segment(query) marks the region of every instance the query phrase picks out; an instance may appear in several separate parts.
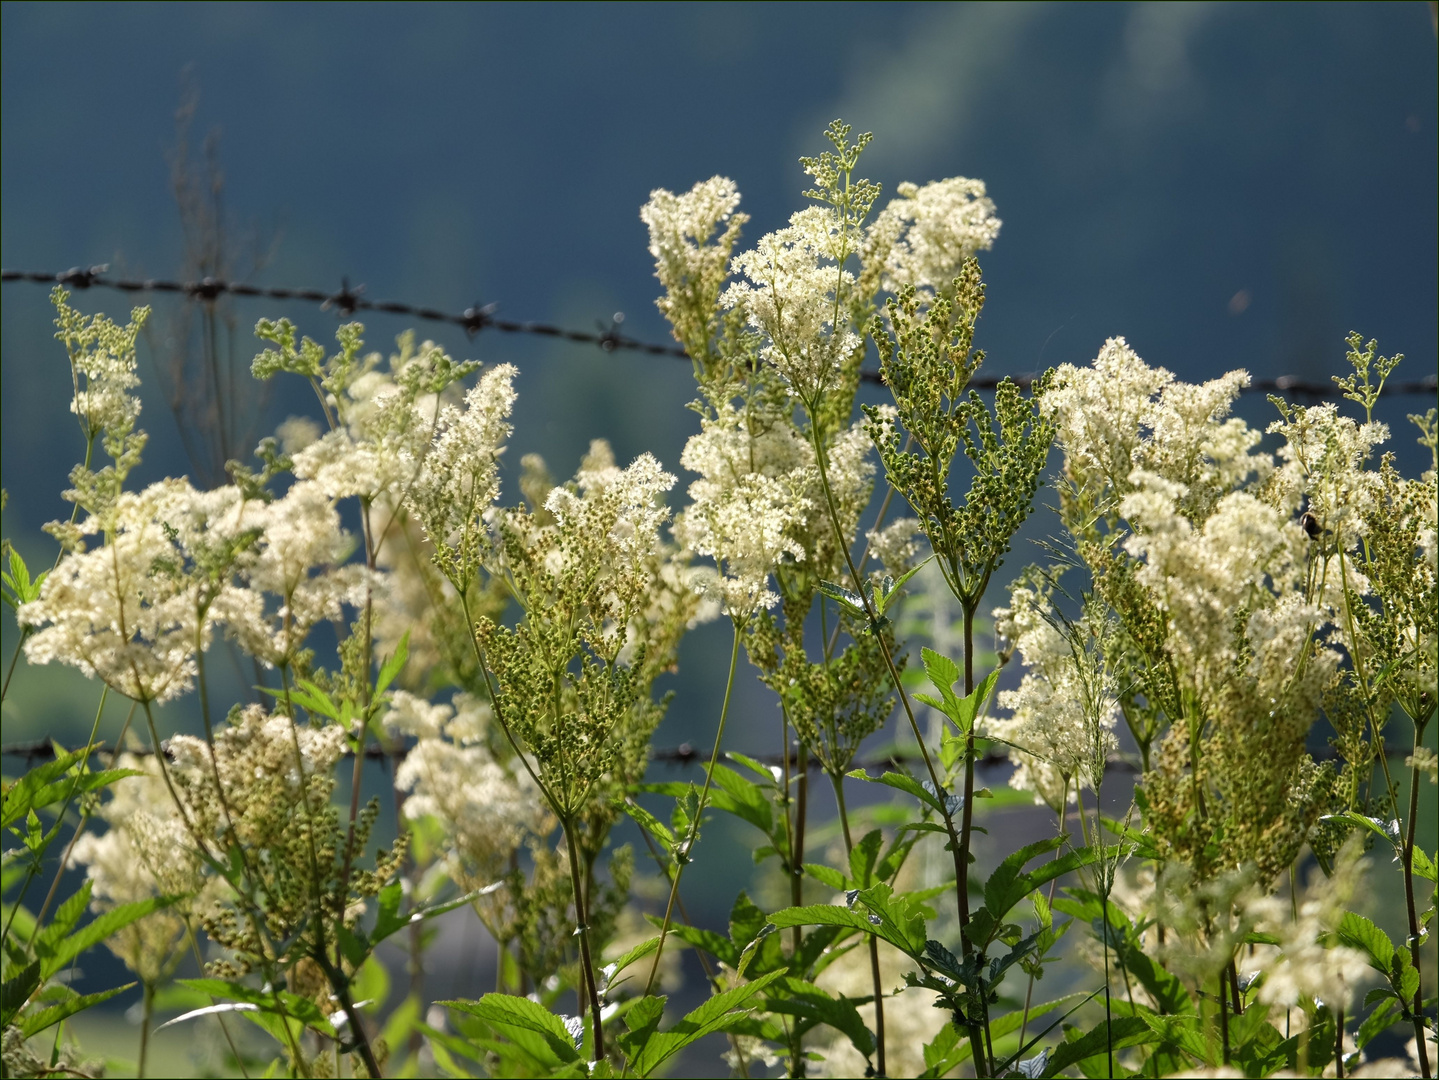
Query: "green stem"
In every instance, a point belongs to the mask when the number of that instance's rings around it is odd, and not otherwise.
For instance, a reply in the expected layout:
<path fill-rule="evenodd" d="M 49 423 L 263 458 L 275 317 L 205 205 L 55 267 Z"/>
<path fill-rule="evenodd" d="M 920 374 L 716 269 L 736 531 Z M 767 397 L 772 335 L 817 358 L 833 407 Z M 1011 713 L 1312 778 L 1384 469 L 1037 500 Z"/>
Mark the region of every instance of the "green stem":
<path fill-rule="evenodd" d="M 605 1056 L 601 1006 L 599 1000 L 590 945 L 590 931 L 586 898 L 579 863 L 579 848 L 571 819 L 567 815 L 562 821 L 571 876 L 578 927 L 582 962 L 582 975 L 591 1015 L 593 1034 L 593 1060 L 597 1063 L 603 1061 Z"/>
<path fill-rule="evenodd" d="M 1032 992 L 1035 979 L 1032 972 L 1028 977 L 1024 1008 L 1019 1038 L 1019 1045 L 1023 1047 L 1032 998 Z M 1058 813 L 1057 832 L 1062 833 L 1065 811 L 1067 804 L 1067 780 L 1065 788 L 1061 795 L 1060 806 Z M 1048 902 L 1052 906 L 1055 889 L 1058 878 L 1052 878 L 1049 885 Z M 1061 856 L 1061 852 L 1057 850 L 1053 859 L 1058 860 Z"/>
<path fill-rule="evenodd" d="M 153 1011 L 155 987 L 147 980 L 143 985 L 142 1010 L 142 1018 L 136 1077 L 141 1080 L 145 1077 L 147 1060 L 148 1047 Z"/>
<path fill-rule="evenodd" d="M 876 1012 L 876 1059 L 878 1076 L 887 1076 L 885 1046 L 885 1028 L 882 979 L 879 965 L 878 940 L 874 935 L 868 935 L 873 993 Z M 842 776 L 831 772 L 830 778 L 835 794 L 844 838 L 847 861 L 851 861 L 854 847 L 843 790 Z M 871 883 L 867 880 L 855 883 L 857 887 L 866 888 Z"/>
<path fill-rule="evenodd" d="M 1217 998 L 1220 1011 L 1220 1022 L 1222 1045 L 1222 1056 L 1223 1064 L 1227 1066 L 1230 1062 L 1230 1047 L 1228 1023 L 1227 994 L 1224 973 L 1222 970 L 1218 976 L 1218 993 Z"/>
<path fill-rule="evenodd" d="M 968 936 L 967 863 L 961 854 L 960 840 L 943 794 L 945 790 L 922 735 L 887 642 L 879 629 L 879 619 L 864 588 L 838 519 L 835 500 L 828 479 L 820 433 L 814 423 L 816 409 L 807 405 L 811 421 L 810 429 L 827 510 L 854 587 L 864 606 L 866 615 L 886 662 L 887 668 L 913 733 L 938 800 L 953 854 L 958 889 L 957 900 L 962 945 L 966 954 L 973 950 Z M 977 1075 L 982 1078 L 988 1075 L 985 1052 L 978 1025 L 970 1022 L 969 1033 Z M 972 752 L 969 757 L 969 766 L 972 771 Z"/>
<path fill-rule="evenodd" d="M 8 692 L 8 688 L 16 667 L 24 642 L 31 631 L 31 626 L 21 626 L 21 636 L 17 643 L 4 680 L 3 687 L 0 687 L 0 701 L 3 701 Z"/>
<path fill-rule="evenodd" d="M 697 839 L 701 821 L 716 768 L 718 755 L 730 704 L 737 666 L 743 623 L 733 619 L 733 642 L 723 703 L 706 778 L 688 834 L 681 847 L 676 848 L 674 853 L 676 863 L 658 945 L 644 991 L 646 997 L 652 992 L 672 917 L 684 868 L 688 864 L 693 847 Z"/>
<path fill-rule="evenodd" d="M 1424 725 L 1415 722 L 1414 755 L 1410 778 L 1409 811 L 1402 859 L 1409 930 L 1409 946 L 1416 975 L 1421 975 L 1421 942 L 1414 898 L 1413 881 L 1413 858 L 1417 820 L 1420 771 L 1417 759 L 1423 738 Z M 1417 980 L 1411 1010 L 1417 1042 L 1417 1052 L 1422 1077 L 1429 1078 L 1432 1074 L 1427 1049 L 1423 1010 L 1422 977 Z"/>
<path fill-rule="evenodd" d="M 790 782 L 791 778 L 790 762 L 789 723 L 787 713 L 781 701 L 782 728 L 781 753 L 781 788 L 779 800 L 784 820 L 784 827 L 787 845 L 786 870 L 790 879 L 791 904 L 795 907 L 801 906 L 802 881 L 801 858 L 796 845 L 797 839 L 791 816 Z M 791 930 L 792 955 L 798 955 L 802 944 L 801 927 L 795 926 Z"/>
<path fill-rule="evenodd" d="M 1339 1009 L 1336 1014 L 1335 1048 L 1334 1052 L 1335 1058 L 1336 1080 L 1344 1080 L 1344 1024 L 1345 1020 L 1344 1009 Z"/>

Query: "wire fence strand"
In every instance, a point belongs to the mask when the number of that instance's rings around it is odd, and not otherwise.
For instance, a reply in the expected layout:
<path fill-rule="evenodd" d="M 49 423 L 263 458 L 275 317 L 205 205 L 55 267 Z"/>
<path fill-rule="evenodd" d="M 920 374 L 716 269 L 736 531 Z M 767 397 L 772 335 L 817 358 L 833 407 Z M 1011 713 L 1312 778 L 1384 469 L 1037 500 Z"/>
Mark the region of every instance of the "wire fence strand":
<path fill-rule="evenodd" d="M 624 313 L 616 313 L 595 331 L 577 330 L 537 321 L 517 321 L 496 317 L 496 304 L 474 304 L 455 314 L 432 307 L 366 299 L 363 284 L 352 287 L 344 277 L 338 291 L 303 288 L 267 287 L 209 277 L 190 282 L 155 279 L 110 278 L 105 263 L 58 272 L 0 270 L 0 281 L 60 285 L 79 290 L 106 288 L 133 294 L 148 292 L 178 294 L 195 301 L 212 303 L 223 295 L 312 303 L 345 319 L 359 312 L 372 311 L 458 326 L 471 338 L 484 331 L 541 336 L 597 346 L 605 352 L 627 351 L 650 355 L 688 359 L 688 353 L 676 346 L 645 342 L 620 334 Z M 1278 393 L 1297 397 L 1322 398 L 1335 396 L 1335 386 L 1288 375 L 1253 381 L 1242 390 L 1252 393 Z M 1433 394 L 1439 389 L 1439 376 L 1432 375 L 1420 380 L 1385 384 L 1381 392 L 1386 396 Z M 1032 373 L 1003 376 L 976 376 L 967 383 L 973 389 L 993 390 L 1004 377 L 1027 389 L 1035 377 Z M 862 381 L 881 384 L 880 373 L 869 368 L 861 372 Z"/>

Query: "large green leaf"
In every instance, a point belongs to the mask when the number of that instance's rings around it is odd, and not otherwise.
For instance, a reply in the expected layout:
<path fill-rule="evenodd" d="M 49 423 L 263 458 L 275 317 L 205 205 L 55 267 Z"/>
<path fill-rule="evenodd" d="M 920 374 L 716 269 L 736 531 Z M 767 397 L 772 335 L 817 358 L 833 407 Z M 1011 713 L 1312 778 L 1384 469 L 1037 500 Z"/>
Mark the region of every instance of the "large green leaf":
<path fill-rule="evenodd" d="M 133 987 L 136 983 L 132 982 L 115 988 L 87 995 L 77 995 L 65 1001 L 38 1011 L 22 1018 L 18 1026 L 25 1037 L 30 1037 L 77 1013 L 103 1002 Z"/>
<path fill-rule="evenodd" d="M 770 1012 L 791 1015 L 801 1019 L 801 1033 L 819 1023 L 825 1024 L 843 1033 L 861 1054 L 868 1058 L 874 1054 L 875 1045 L 873 1033 L 865 1026 L 854 1001 L 845 997 L 834 997 L 821 988 L 803 980 L 791 978 L 776 986 L 766 999 L 766 1007 Z"/>
<path fill-rule="evenodd" d="M 332 1040 L 337 1034 L 329 1019 L 311 999 L 286 991 L 264 991 L 236 981 L 213 978 L 177 980 L 183 985 L 216 998 L 227 998 L 241 1003 L 254 1005 L 260 1012 L 278 1017 L 285 1016 L 297 1020 Z"/>
<path fill-rule="evenodd" d="M 563 1020 L 543 1006 L 527 998 L 491 992 L 477 1001 L 457 1000 L 441 1001 L 437 1004 L 473 1015 L 515 1041 L 527 1052 L 541 1060 L 548 1056 L 557 1065 L 579 1060 L 575 1037 Z"/>
<path fill-rule="evenodd" d="M 1114 1051 L 1133 1046 L 1157 1042 L 1159 1037 L 1142 1017 L 1114 1017 L 1112 1022 L 1101 1021 L 1093 1028 L 1076 1039 L 1064 1041 L 1056 1047 L 1050 1057 L 1044 1073 L 1046 1077 L 1054 1077 L 1063 1069 L 1091 1058 L 1098 1058 L 1105 1062 L 1111 1047 Z"/>
<path fill-rule="evenodd" d="M 0 986 L 0 1026 L 8 1026 L 39 986 L 42 980 L 39 961 L 32 961 Z"/>
<path fill-rule="evenodd" d="M 87 748 L 75 751 L 58 753 L 56 758 L 29 771 L 6 789 L 3 798 L 3 809 L 0 813 L 0 825 L 7 828 L 26 816 L 29 812 L 70 798 L 75 795 L 96 790 L 128 776 L 141 774 L 137 769 L 112 769 L 73 775 L 66 774 L 87 755 Z"/>
<path fill-rule="evenodd" d="M 631 1064 L 637 1076 L 647 1076 L 670 1057 L 695 1041 L 745 1018 L 746 1011 L 740 1011 L 747 1002 L 771 983 L 785 975 L 784 970 L 776 970 L 743 985 L 712 997 L 684 1017 L 668 1030 L 652 1034 Z"/>
<path fill-rule="evenodd" d="M 772 812 L 770 800 L 764 789 L 728 767 L 716 764 L 712 774 L 712 779 L 719 789 L 729 796 L 728 804 L 719 807 L 738 816 L 761 830 L 766 836 L 770 835 L 772 824 Z"/>
<path fill-rule="evenodd" d="M 138 920 L 175 902 L 176 897 L 154 897 L 122 905 L 101 914 L 84 926 L 72 932 L 73 922 L 61 932 L 55 932 L 62 924 L 59 918 L 66 905 L 57 910 L 57 921 L 40 933 L 35 942 L 36 952 L 41 961 L 42 979 L 48 979 L 68 965 L 76 956 Z M 83 895 L 88 901 L 89 881 L 76 897 Z"/>
<path fill-rule="evenodd" d="M 996 920 L 1002 920 L 1010 909 L 1033 890 L 1023 880 L 1023 865 L 1029 861 L 1062 846 L 1069 840 L 1065 833 L 1026 845 L 1008 856 L 994 871 L 984 886 L 985 905 Z"/>
<path fill-rule="evenodd" d="M 1396 950 L 1388 935 L 1367 918 L 1354 912 L 1345 912 L 1335 935 L 1341 943 L 1364 953 L 1372 966 L 1386 977 L 1390 975 Z"/>

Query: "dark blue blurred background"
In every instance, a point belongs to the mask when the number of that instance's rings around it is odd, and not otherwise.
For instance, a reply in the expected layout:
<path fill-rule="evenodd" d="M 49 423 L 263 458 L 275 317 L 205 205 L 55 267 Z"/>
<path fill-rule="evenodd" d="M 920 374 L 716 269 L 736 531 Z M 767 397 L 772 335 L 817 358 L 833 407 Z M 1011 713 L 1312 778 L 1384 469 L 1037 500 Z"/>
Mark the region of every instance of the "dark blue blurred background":
<path fill-rule="evenodd" d="M 979 339 L 996 374 L 1090 360 L 1108 335 L 1124 334 L 1145 359 L 1197 380 L 1235 368 L 1321 380 L 1343 369 L 1343 335 L 1352 328 L 1409 357 L 1398 376 L 1416 380 L 1436 370 L 1436 36 L 1428 3 L 1346 4 L 924 4 L 102 5 L 7 3 L 0 7 L 0 263 L 12 270 L 104 263 L 132 275 L 183 276 L 183 235 L 170 184 L 178 105 L 198 89 L 190 153 L 215 129 L 237 271 L 256 250 L 272 253 L 256 283 L 331 288 L 345 275 L 375 297 L 458 310 L 477 300 L 498 303 L 500 315 L 589 328 L 623 310 L 627 334 L 667 342 L 638 209 L 655 186 L 680 189 L 718 172 L 734 177 L 743 192 L 751 242 L 802 205 L 798 155 L 823 150 L 822 127 L 837 115 L 877 134 L 860 170 L 885 185 L 963 174 L 986 180 L 1005 226 L 983 263 L 990 290 Z M 418 325 L 456 355 L 522 366 L 510 471 L 533 449 L 568 476 L 591 437 L 608 436 L 622 461 L 647 448 L 674 470 L 695 421 L 688 364 L 545 341 Z M 3 529 L 34 562 L 47 566 L 55 550 L 38 526 L 69 511 L 58 496 L 81 445 L 65 410 L 71 387 L 43 287 L 8 283 L 3 290 L 3 482 L 10 495 Z M 6 741 L 41 731 L 82 738 L 94 709 L 95 688 L 57 671 L 29 671 L 4 706 Z M 685 647 L 686 679 L 659 741 L 705 740 L 728 649 L 727 628 L 711 627 Z M 141 355 L 150 445 L 141 481 L 193 470 L 153 375 L 177 302 L 154 297 L 156 334 Z M 236 352 L 252 355 L 248 330 L 258 317 L 285 315 L 328 342 L 336 319 L 308 305 L 238 300 Z M 773 750 L 773 705 L 761 692 L 744 692 L 734 744 Z M 1432 405 L 1421 396 L 1383 404 L 1410 474 L 1423 467 L 1403 415 Z M 256 430 L 311 407 L 299 383 L 279 386 Z M 368 341 L 384 349 L 410 320 L 368 314 Z M 80 307 L 123 316 L 131 300 L 111 291 L 80 294 Z M 1270 406 L 1249 397 L 1244 415 L 1267 422 Z M 15 641 L 6 616 L 5 658 Z"/>

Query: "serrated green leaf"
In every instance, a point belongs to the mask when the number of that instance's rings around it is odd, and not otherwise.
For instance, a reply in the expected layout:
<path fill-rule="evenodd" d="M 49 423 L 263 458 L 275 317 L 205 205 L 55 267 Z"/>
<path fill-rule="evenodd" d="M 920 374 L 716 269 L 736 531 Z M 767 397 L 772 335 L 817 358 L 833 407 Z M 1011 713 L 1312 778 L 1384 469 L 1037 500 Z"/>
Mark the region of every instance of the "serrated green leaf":
<path fill-rule="evenodd" d="M 777 985 L 766 998 L 766 1008 L 771 1012 L 799 1017 L 809 1021 L 805 1030 L 817 1023 L 823 1023 L 844 1034 L 861 1054 L 867 1059 L 875 1053 L 874 1035 L 865 1025 L 857 1010 L 855 1002 L 845 997 L 835 998 L 821 988 L 803 980 L 791 978 Z"/>
<path fill-rule="evenodd" d="M 855 883 L 860 886 L 867 886 L 870 882 L 875 866 L 878 860 L 883 838 L 880 830 L 872 830 L 853 846 L 849 859 L 851 874 Z"/>
<path fill-rule="evenodd" d="M 73 1015 L 109 999 L 132 988 L 136 983 L 132 982 L 115 988 L 87 995 L 77 995 L 61 1003 L 36 1012 L 22 1018 L 18 1026 L 24 1036 L 28 1038 L 60 1022 Z"/>
<path fill-rule="evenodd" d="M 996 868 L 984 886 L 985 905 L 996 920 L 1002 920 L 1009 911 L 1032 890 L 1022 881 L 1024 864 L 1031 860 L 1063 846 L 1068 840 L 1067 834 L 1061 834 L 1026 845 L 1010 855 Z"/>
<path fill-rule="evenodd" d="M 840 891 L 846 890 L 851 887 L 851 882 L 839 871 L 822 864 L 805 863 L 803 867 L 804 871 L 814 878 L 830 888 Z"/>
<path fill-rule="evenodd" d="M 218 999 L 230 999 L 255 1006 L 259 1012 L 280 1019 L 287 1016 L 332 1039 L 338 1036 L 327 1017 L 311 999 L 286 991 L 263 991 L 236 981 L 214 978 L 178 979 L 180 984 Z"/>
<path fill-rule="evenodd" d="M 679 1021 L 669 1030 L 653 1034 L 631 1064 L 637 1076 L 647 1076 L 660 1066 L 663 1062 L 686 1046 L 707 1035 L 724 1029 L 729 1024 L 743 1019 L 745 1014 L 740 1011 L 748 1001 L 775 980 L 784 976 L 787 972 L 780 968 L 743 985 L 713 996 Z"/>
<path fill-rule="evenodd" d="M 1403 1009 L 1400 1002 L 1395 997 L 1390 996 L 1379 1004 L 1362 1023 L 1355 1037 L 1356 1048 L 1361 1049 L 1379 1034 L 1403 1019 Z"/>
<path fill-rule="evenodd" d="M 1345 912 L 1335 935 L 1341 943 L 1362 952 L 1374 968 L 1387 977 L 1391 974 L 1391 969 L 1395 956 L 1395 947 L 1386 933 L 1367 918 L 1354 912 Z"/>
<path fill-rule="evenodd" d="M 763 779 L 773 784 L 779 783 L 782 775 L 778 766 L 768 766 L 757 760 L 737 751 L 728 751 L 725 756 L 744 765 Z"/>
<path fill-rule="evenodd" d="M 0 826 L 8 828 L 23 818 L 32 810 L 49 803 L 36 801 L 38 793 L 50 786 L 56 779 L 64 776 L 68 770 L 85 756 L 86 750 L 61 752 L 58 747 L 55 759 L 28 771 L 4 790 L 3 807 L 0 811 Z"/>
<path fill-rule="evenodd" d="M 570 1063 L 578 1060 L 579 1055 L 570 1032 L 560 1018 L 541 1005 L 524 997 L 495 993 L 490 993 L 476 1001 L 458 1000 L 439 1001 L 439 1005 L 474 1016 L 511 1037 L 527 1032 L 538 1036 L 556 1063 Z M 536 1040 L 524 1040 L 521 1045 L 528 1049 Z"/>
<path fill-rule="evenodd" d="M 1045 1077 L 1056 1076 L 1061 1070 L 1090 1058 L 1106 1058 L 1111 1048 L 1115 1051 L 1133 1046 L 1150 1044 L 1160 1040 L 1160 1035 L 1150 1027 L 1145 1018 L 1130 1016 L 1115 1016 L 1111 1022 L 1101 1021 L 1092 1029 L 1077 1039 L 1060 1043 L 1053 1052 L 1044 1073 Z"/>
<path fill-rule="evenodd" d="M 407 662 L 410 631 L 406 630 L 397 645 L 395 653 L 384 662 L 379 673 L 376 686 L 375 699 L 379 698 L 399 674 Z"/>
<path fill-rule="evenodd" d="M 670 925 L 669 934 L 696 948 L 703 949 L 730 966 L 737 965 L 739 958 L 739 948 L 724 936 L 713 931 L 680 923 Z M 662 926 L 662 920 L 657 916 L 646 914 L 646 919 L 655 927 Z"/>
<path fill-rule="evenodd" d="M 58 936 L 48 936 L 56 924 L 46 928 L 36 940 L 36 951 L 42 962 L 42 977 L 47 979 L 65 967 L 78 955 L 108 938 L 121 929 L 150 914 L 173 904 L 177 898 L 161 896 L 122 905 L 102 913 L 85 926 Z M 77 896 L 85 895 L 88 903 L 89 881 Z M 57 924 L 61 914 L 57 909 Z"/>
<path fill-rule="evenodd" d="M 1437 872 L 1435 863 L 1422 848 L 1416 844 L 1412 850 L 1412 867 L 1413 873 L 1432 882 L 1439 883 L 1439 872 Z"/>
<path fill-rule="evenodd" d="M 758 828 L 768 837 L 772 826 L 772 807 L 768 796 L 759 786 L 728 767 L 716 764 L 712 775 L 713 781 L 719 790 L 713 794 L 719 797 L 712 800 L 716 808 L 730 812 Z"/>
<path fill-rule="evenodd" d="M 823 594 L 848 609 L 852 614 L 865 615 L 865 606 L 863 598 L 845 587 L 826 581 L 820 581 L 820 589 Z"/>
<path fill-rule="evenodd" d="M 954 684 L 960 680 L 960 670 L 953 660 L 927 647 L 923 647 L 921 651 L 922 662 L 927 676 L 947 701 L 957 699 L 957 695 L 953 691 Z"/>
<path fill-rule="evenodd" d="M 600 977 L 601 991 L 606 992 L 615 986 L 615 978 L 633 964 L 657 950 L 661 938 L 657 935 L 647 939 L 629 950 L 618 958 L 602 967 Z"/>
<path fill-rule="evenodd" d="M 16 1015 L 29 999 L 42 981 L 39 961 L 32 961 L 0 986 L 0 1026 L 8 1026 Z"/>

